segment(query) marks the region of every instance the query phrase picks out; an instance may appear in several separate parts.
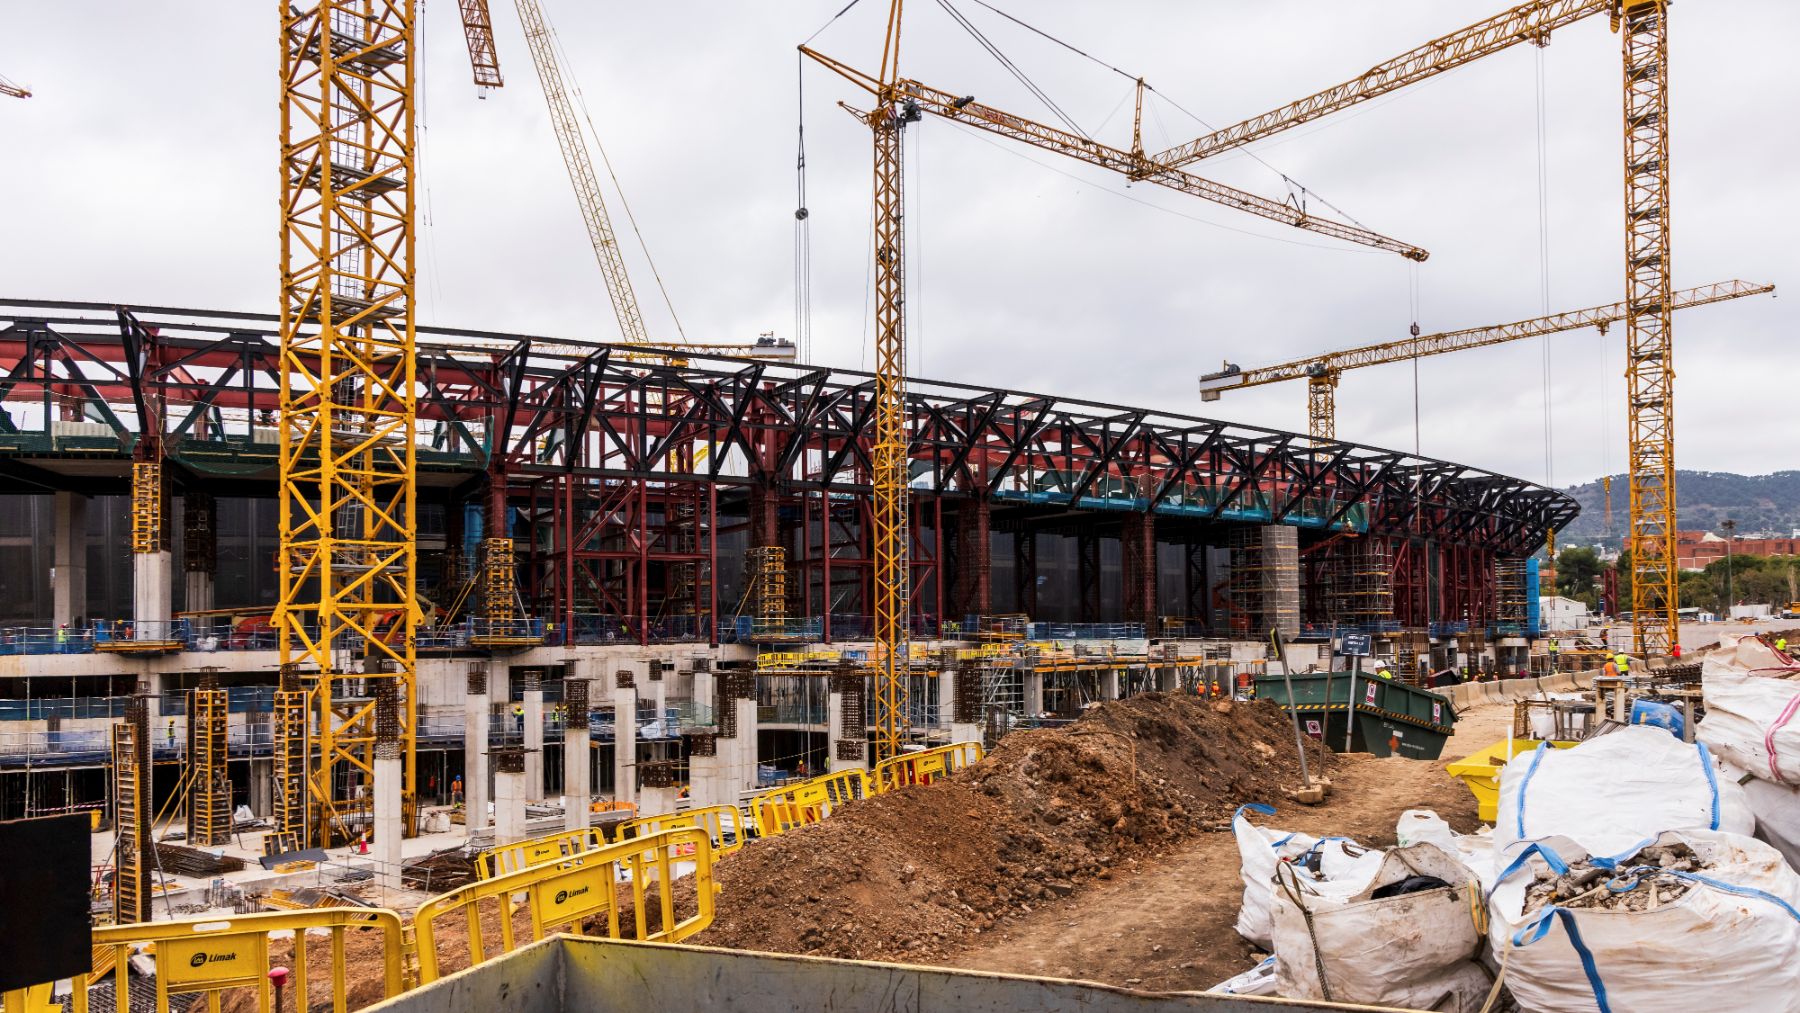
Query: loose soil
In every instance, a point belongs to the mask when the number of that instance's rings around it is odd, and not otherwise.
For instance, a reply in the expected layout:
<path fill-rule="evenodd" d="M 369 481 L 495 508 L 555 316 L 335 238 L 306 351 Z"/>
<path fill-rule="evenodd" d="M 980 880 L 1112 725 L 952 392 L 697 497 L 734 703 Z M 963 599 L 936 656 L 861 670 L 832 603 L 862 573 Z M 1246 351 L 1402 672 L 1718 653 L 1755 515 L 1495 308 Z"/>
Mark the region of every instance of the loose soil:
<path fill-rule="evenodd" d="M 820 823 L 751 846 L 716 868 L 721 891 L 715 924 L 694 940 L 709 945 L 871 959 L 960 963 L 957 956 L 1026 920 L 1041 921 L 1044 907 L 1067 908 L 1083 889 L 1228 824 L 1235 807 L 1250 800 L 1279 804 L 1301 783 L 1291 723 L 1273 703 L 1215 703 L 1180 695 L 1148 694 L 1100 705 L 1070 727 L 1008 734 L 984 762 L 945 780 L 852 803 Z"/>

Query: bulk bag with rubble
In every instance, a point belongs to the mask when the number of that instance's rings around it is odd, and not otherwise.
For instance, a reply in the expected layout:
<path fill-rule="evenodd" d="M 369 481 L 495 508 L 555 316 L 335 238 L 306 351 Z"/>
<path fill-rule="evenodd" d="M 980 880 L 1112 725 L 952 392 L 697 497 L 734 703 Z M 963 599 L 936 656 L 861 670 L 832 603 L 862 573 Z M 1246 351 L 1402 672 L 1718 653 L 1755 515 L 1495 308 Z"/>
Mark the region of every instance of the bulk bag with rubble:
<path fill-rule="evenodd" d="M 1702 662 L 1702 689 L 1706 712 L 1697 729 L 1697 738 L 1729 762 L 1760 779 L 1791 786 L 1800 784 L 1800 665 L 1753 637 L 1745 637 L 1732 646 L 1723 646 L 1708 653 Z"/>
<path fill-rule="evenodd" d="M 1490 942 L 1503 959 L 1505 982 L 1523 1009 L 1530 1011 L 1600 1011 L 1604 1013 L 1690 1013 L 1705 1009 L 1800 1013 L 1800 878 L 1772 847 L 1746 836 L 1711 831 L 1668 832 L 1611 857 L 1595 857 L 1568 838 L 1554 838 L 1527 846 L 1503 872 L 1490 897 Z"/>
<path fill-rule="evenodd" d="M 1590 739 L 1568 749 L 1553 749 L 1547 744 L 1516 756 L 1502 769 L 1499 806 L 1494 833 L 1494 850 L 1500 865 L 1510 859 L 1517 842 L 1565 835 L 1597 855 L 1618 853 L 1665 830 L 1720 830 L 1749 835 L 1755 822 L 1742 789 L 1724 774 L 1704 743 L 1685 744 L 1660 728 L 1633 725 Z"/>
<path fill-rule="evenodd" d="M 1422 842 L 1381 852 L 1377 869 L 1350 895 L 1323 894 L 1288 864 L 1278 869 L 1272 920 L 1278 994 L 1282 996 L 1462 1013 L 1479 1011 L 1490 990 L 1493 977 L 1474 960 L 1482 940 L 1482 894 L 1475 876 L 1458 855 L 1433 843 Z"/>
<path fill-rule="evenodd" d="M 1240 855 L 1240 873 L 1245 888 L 1235 928 L 1241 936 L 1263 950 L 1272 950 L 1271 913 L 1277 868 L 1286 863 L 1299 863 L 1298 871 L 1322 892 L 1346 894 L 1358 890 L 1379 865 L 1379 853 L 1367 851 L 1348 839 L 1339 837 L 1321 838 L 1254 825 L 1246 814 L 1274 815 L 1275 808 L 1258 802 L 1239 806 L 1231 823 Z"/>

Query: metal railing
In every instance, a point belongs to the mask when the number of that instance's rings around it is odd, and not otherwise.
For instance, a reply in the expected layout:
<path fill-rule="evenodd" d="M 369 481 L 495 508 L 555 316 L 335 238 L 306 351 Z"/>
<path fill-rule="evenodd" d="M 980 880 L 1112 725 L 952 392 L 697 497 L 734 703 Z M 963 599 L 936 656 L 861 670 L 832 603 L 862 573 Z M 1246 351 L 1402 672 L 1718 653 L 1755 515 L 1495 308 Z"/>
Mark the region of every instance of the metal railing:
<path fill-rule="evenodd" d="M 521 899 L 529 917 L 529 942 L 562 930 L 622 939 L 622 915 L 631 915 L 631 939 L 677 943 L 710 925 L 714 916 L 713 848 L 706 830 L 686 827 L 635 838 L 480 881 L 427 900 L 413 918 L 419 984 L 427 984 L 443 975 L 439 921 L 456 917 L 466 926 L 470 965 L 488 959 L 488 930 L 496 927 L 502 954 L 520 946 L 514 915 L 514 899 Z M 679 865 L 693 865 L 692 911 L 678 916 L 674 885 Z M 629 907 L 620 896 L 622 884 L 629 886 Z M 685 849 L 685 858 L 672 857 Z"/>
<path fill-rule="evenodd" d="M 748 825 L 741 811 L 734 805 L 715 805 L 696 808 L 677 813 L 643 816 L 621 824 L 617 832 L 620 840 L 648 837 L 669 830 L 688 828 L 704 830 L 712 841 L 715 857 L 721 857 L 734 853 L 742 848 L 748 835 Z M 678 853 L 678 857 L 689 857 L 683 853 Z"/>

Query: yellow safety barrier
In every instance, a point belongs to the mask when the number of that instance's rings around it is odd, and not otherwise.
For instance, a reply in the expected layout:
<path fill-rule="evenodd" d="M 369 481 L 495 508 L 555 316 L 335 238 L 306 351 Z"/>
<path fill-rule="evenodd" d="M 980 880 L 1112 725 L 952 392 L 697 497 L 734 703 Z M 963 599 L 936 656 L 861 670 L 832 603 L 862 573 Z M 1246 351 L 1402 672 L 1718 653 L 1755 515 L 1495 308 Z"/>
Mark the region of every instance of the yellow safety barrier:
<path fill-rule="evenodd" d="M 489 927 L 497 929 L 500 953 L 509 952 L 520 946 L 512 899 L 522 894 L 529 919 L 529 941 L 536 941 L 560 930 L 583 934 L 583 925 L 591 919 L 605 918 L 605 936 L 620 938 L 621 906 L 619 884 L 629 882 L 635 939 L 677 943 L 710 925 L 714 916 L 713 851 L 707 831 L 697 828 L 681 828 L 635 838 L 474 883 L 425 902 L 413 918 L 419 984 L 440 978 L 440 920 L 460 915 L 465 921 L 469 966 L 488 959 Z M 694 913 L 677 920 L 674 892 L 676 866 L 685 862 L 693 864 Z M 656 903 L 658 916 L 653 929 L 646 905 Z M 692 855 L 688 860 L 674 857 L 677 851 Z"/>
<path fill-rule="evenodd" d="M 360 945 L 354 958 L 360 967 L 379 959 L 383 970 L 384 999 L 403 991 L 403 930 L 399 914 L 385 909 L 335 908 L 107 926 L 93 929 L 93 942 L 97 956 L 102 949 L 109 951 L 117 1013 L 129 1013 L 128 956 L 149 943 L 155 963 L 157 1013 L 168 1013 L 172 997 L 205 995 L 208 1010 L 219 1011 L 224 993 L 238 988 L 254 991 L 257 1010 L 272 1010 L 270 933 L 291 933 L 291 952 L 279 958 L 290 973 L 284 1002 L 297 1010 L 315 1009 L 323 1000 L 310 995 L 317 976 L 313 963 L 318 947 L 305 945 L 311 932 L 325 932 L 331 1009 L 336 1013 L 347 1013 L 349 1002 L 347 981 L 349 933 L 378 933 L 372 956 Z M 48 985 L 6 993 L 5 1013 L 33 1010 L 35 1001 Z M 89 1013 L 89 988 L 105 979 L 89 977 L 75 981 L 71 1007 L 74 1013 Z"/>
<path fill-rule="evenodd" d="M 760 836 L 774 836 L 804 825 L 818 822 L 826 817 L 838 806 L 870 794 L 866 774 L 859 768 L 819 776 L 758 795 L 751 801 L 751 812 Z"/>
<path fill-rule="evenodd" d="M 705 830 L 713 843 L 714 855 L 720 857 L 739 851 L 745 842 L 747 826 L 743 814 L 735 807 L 728 804 L 690 809 L 682 812 L 640 817 L 620 825 L 618 835 L 620 840 L 635 839 L 668 830 L 684 828 L 697 828 Z"/>
<path fill-rule="evenodd" d="M 915 784 L 927 784 L 939 777 L 946 776 L 980 761 L 985 754 L 980 742 L 968 741 L 900 755 L 878 763 L 868 777 L 872 793 L 878 794 Z"/>
<path fill-rule="evenodd" d="M 782 652 L 761 652 L 757 658 L 757 666 L 759 670 L 779 670 L 795 668 L 811 664 L 834 663 L 841 657 L 838 651 L 816 651 Z"/>
<path fill-rule="evenodd" d="M 598 828 L 590 828 L 566 831 L 490 848 L 477 855 L 475 863 L 478 878 L 484 880 L 493 878 L 497 875 L 515 872 L 561 858 L 599 849 L 608 842 Z"/>

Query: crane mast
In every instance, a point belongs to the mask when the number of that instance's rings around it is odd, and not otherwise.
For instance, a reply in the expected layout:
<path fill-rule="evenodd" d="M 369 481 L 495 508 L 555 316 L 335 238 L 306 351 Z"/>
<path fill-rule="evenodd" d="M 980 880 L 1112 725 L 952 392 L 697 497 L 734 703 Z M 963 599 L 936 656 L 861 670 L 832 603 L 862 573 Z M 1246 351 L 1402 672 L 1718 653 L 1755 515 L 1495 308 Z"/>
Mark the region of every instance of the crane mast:
<path fill-rule="evenodd" d="M 1204 158 L 1388 93 L 1521 42 L 1545 43 L 1553 30 L 1599 13 L 1609 13 L 1613 29 L 1621 35 L 1623 78 L 1625 244 L 1629 529 L 1625 543 L 1632 551 L 1633 649 L 1642 654 L 1663 654 L 1678 644 L 1678 573 L 1676 559 L 1676 499 L 1673 434 L 1672 293 L 1670 275 L 1668 101 L 1668 0 L 1531 0 L 1470 27 L 1420 46 L 1354 79 L 1151 157 L 1155 163 L 1180 165 Z M 1321 411 L 1331 394 L 1315 384 Z"/>
<path fill-rule="evenodd" d="M 416 657 L 415 540 L 416 412 L 413 298 L 416 6 L 409 0 L 321 0 L 281 7 L 281 140 L 279 532 L 278 599 L 273 618 L 279 637 L 280 681 L 276 701 L 277 828 L 295 845 L 331 846 L 346 837 L 357 818 L 391 803 L 409 815 L 415 804 Z"/>
<path fill-rule="evenodd" d="M 611 221 L 604 203 L 600 184 L 583 138 L 555 51 L 555 45 L 538 0 L 514 0 L 547 103 L 552 124 L 580 211 L 620 326 L 622 340 L 629 344 L 651 344 Z"/>
<path fill-rule="evenodd" d="M 1629 456 L 1629 545 L 1632 550 L 1632 606 L 1634 645 L 1639 654 L 1666 653 L 1679 642 L 1675 471 L 1669 215 L 1667 0 L 1623 0 L 1621 38 L 1623 51 L 1627 388 Z"/>
<path fill-rule="evenodd" d="M 890 8 L 875 106 L 865 117 L 873 142 L 874 212 L 876 424 L 872 463 L 875 566 L 874 570 L 875 762 L 900 755 L 907 726 L 906 709 L 910 668 L 910 557 L 908 441 L 906 413 L 903 163 L 904 127 L 920 118 L 917 110 L 904 100 L 892 82 L 897 73 L 902 3 L 896 0 Z"/>
<path fill-rule="evenodd" d="M 504 84 L 499 64 L 488 0 L 457 0 L 469 54 L 474 85 L 481 87 L 501 88 Z"/>

